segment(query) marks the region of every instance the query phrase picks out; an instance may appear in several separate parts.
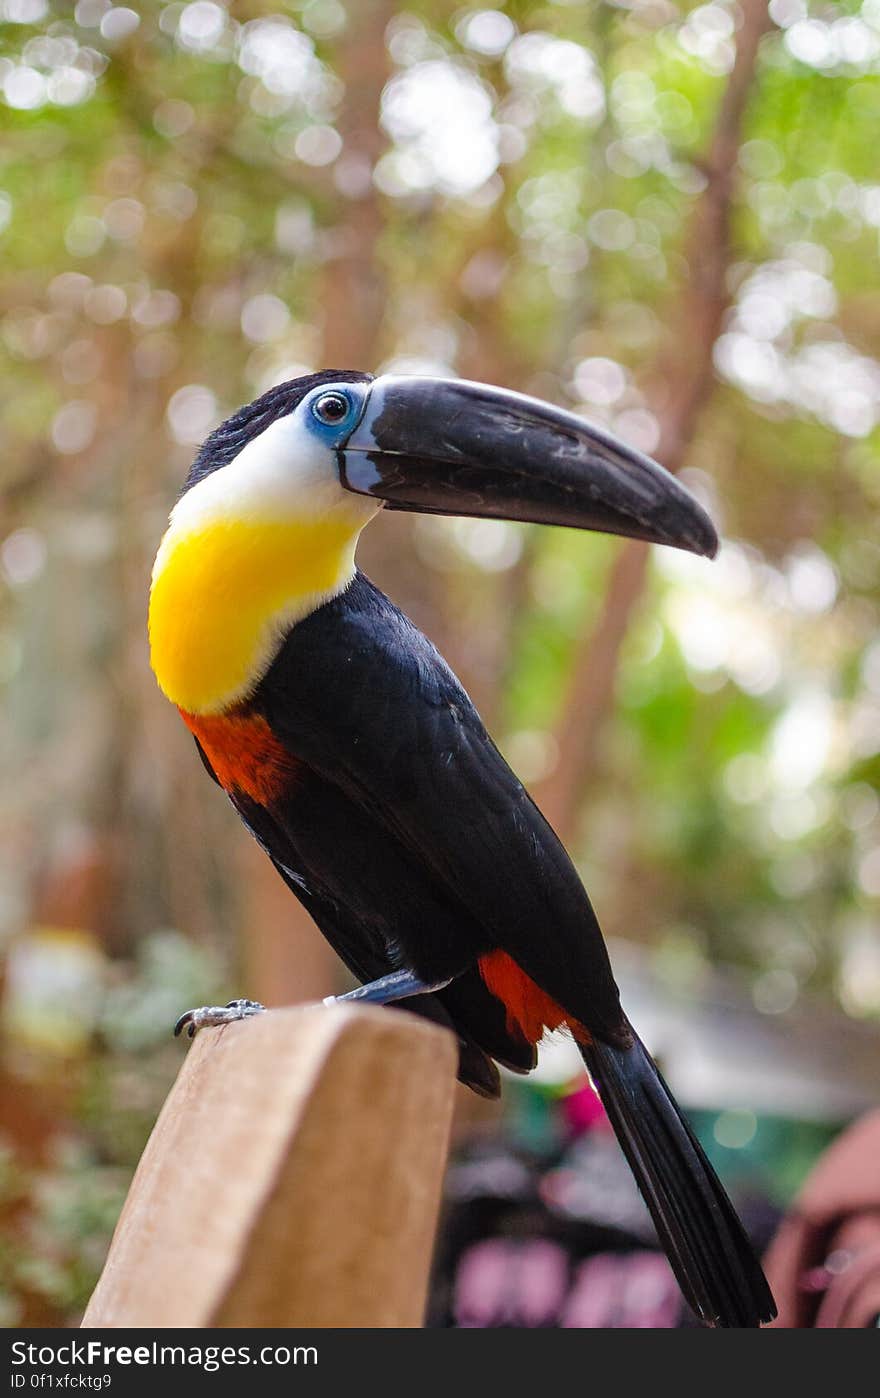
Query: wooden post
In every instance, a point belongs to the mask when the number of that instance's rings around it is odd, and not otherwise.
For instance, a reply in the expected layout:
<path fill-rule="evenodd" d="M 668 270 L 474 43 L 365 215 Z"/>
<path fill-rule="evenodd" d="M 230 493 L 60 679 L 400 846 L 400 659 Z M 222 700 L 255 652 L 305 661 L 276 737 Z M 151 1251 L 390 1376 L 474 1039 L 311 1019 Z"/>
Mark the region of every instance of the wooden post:
<path fill-rule="evenodd" d="M 146 1146 L 115 1232 L 105 1267 L 83 1319 L 84 1327 L 418 1327 L 423 1321 L 429 1269 L 447 1152 L 456 1072 L 454 1036 L 409 1014 L 378 1008 L 310 1006 L 276 1011 L 197 1035 Z"/>

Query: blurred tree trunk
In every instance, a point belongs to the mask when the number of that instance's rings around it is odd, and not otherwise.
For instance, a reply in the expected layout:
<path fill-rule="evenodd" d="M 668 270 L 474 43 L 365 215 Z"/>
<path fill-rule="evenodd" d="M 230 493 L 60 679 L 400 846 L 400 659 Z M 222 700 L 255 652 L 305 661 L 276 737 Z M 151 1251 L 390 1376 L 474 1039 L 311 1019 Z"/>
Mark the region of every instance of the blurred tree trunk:
<path fill-rule="evenodd" d="M 397 7 L 388 0 L 364 0 L 349 9 L 349 20 L 337 62 L 338 74 L 345 86 L 345 103 L 336 126 L 343 141 L 342 174 L 349 196 L 340 202 L 341 220 L 334 225 L 334 251 L 320 280 L 316 309 L 323 326 L 323 365 L 327 367 L 373 370 L 380 351 L 387 286 L 378 246 L 384 222 L 381 200 L 371 175 L 385 145 L 380 123 L 381 95 L 390 72 L 384 32 Z"/>
<path fill-rule="evenodd" d="M 668 317 L 670 332 L 656 366 L 647 377 L 661 389 L 665 406 L 657 414 L 660 424 L 659 460 L 673 473 L 682 469 L 701 412 L 713 391 L 712 351 L 729 301 L 727 274 L 731 262 L 730 217 L 736 163 L 744 115 L 756 75 L 761 37 L 771 27 L 766 0 L 744 0 L 735 61 L 722 99 L 710 148 L 702 168 L 707 182 L 693 209 L 685 239 L 688 279 Z M 564 842 L 573 838 L 581 798 L 596 770 L 603 726 L 612 706 L 623 643 L 631 617 L 643 595 L 647 579 L 648 547 L 636 541 L 622 544 L 611 568 L 596 626 L 583 634 L 576 648 L 570 681 L 555 733 L 559 756 L 553 772 L 536 788 L 535 797 Z"/>

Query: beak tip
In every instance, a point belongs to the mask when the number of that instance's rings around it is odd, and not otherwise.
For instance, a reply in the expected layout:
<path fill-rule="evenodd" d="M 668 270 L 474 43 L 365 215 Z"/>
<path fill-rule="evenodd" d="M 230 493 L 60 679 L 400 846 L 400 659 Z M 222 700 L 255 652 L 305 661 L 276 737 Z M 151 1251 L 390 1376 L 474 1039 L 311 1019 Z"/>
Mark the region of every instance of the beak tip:
<path fill-rule="evenodd" d="M 720 548 L 720 540 L 713 521 L 704 509 L 691 499 L 690 504 L 690 517 L 687 530 L 687 542 L 680 545 L 697 555 L 711 560 L 716 558 Z"/>
<path fill-rule="evenodd" d="M 672 537 L 665 537 L 655 538 L 650 542 L 664 544 L 674 549 L 684 551 L 699 557 L 714 560 L 719 552 L 720 543 L 714 531 L 710 534 L 704 531 L 697 534 L 692 533 L 686 536 L 679 533 Z"/>
<path fill-rule="evenodd" d="M 717 556 L 720 548 L 720 541 L 713 528 L 710 538 L 709 536 L 700 552 L 710 560 L 714 560 Z"/>

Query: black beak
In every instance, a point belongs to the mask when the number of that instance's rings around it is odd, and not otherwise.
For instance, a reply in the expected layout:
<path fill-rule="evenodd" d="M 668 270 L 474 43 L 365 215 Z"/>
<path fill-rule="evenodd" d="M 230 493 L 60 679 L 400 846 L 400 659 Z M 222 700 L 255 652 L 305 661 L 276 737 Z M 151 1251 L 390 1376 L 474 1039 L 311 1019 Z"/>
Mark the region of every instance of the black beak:
<path fill-rule="evenodd" d="M 707 514 L 682 485 L 654 461 L 576 415 L 533 398 L 468 381 L 388 375 L 372 382 L 359 423 L 339 450 L 341 482 L 350 491 L 383 499 L 390 508 L 430 514 L 479 516 L 575 527 L 665 544 L 713 557 L 719 547 L 716 532 Z"/>

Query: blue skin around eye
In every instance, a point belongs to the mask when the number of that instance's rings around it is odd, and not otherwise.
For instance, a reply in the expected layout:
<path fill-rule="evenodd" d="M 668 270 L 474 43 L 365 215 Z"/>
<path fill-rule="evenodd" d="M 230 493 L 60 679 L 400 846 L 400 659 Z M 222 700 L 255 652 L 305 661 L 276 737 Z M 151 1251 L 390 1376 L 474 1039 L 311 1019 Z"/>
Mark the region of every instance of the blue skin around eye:
<path fill-rule="evenodd" d="M 307 422 L 308 427 L 325 445 L 332 446 L 349 435 L 358 420 L 363 408 L 366 397 L 364 386 L 338 387 L 332 384 L 326 385 L 309 400 Z M 349 404 L 349 410 L 343 418 L 331 423 L 325 423 L 318 416 L 315 410 L 321 399 L 332 395 L 344 398 Z"/>

